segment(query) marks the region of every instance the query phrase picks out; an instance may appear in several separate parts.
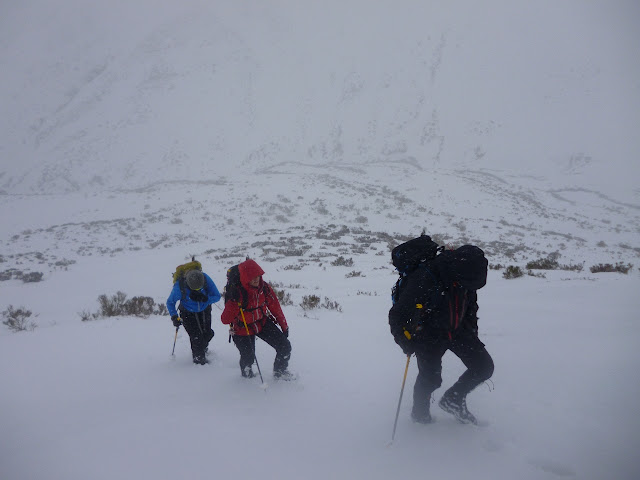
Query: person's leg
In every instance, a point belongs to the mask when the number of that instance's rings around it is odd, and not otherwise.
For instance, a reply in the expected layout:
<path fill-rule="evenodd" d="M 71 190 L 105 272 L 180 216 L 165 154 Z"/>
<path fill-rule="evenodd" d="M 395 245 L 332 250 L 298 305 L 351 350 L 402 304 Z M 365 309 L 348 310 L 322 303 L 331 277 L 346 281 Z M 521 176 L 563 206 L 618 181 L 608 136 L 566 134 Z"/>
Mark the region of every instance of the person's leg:
<path fill-rule="evenodd" d="M 204 342 L 204 351 L 206 355 L 208 349 L 208 345 L 213 338 L 215 334 L 212 328 L 212 308 L 210 304 L 202 313 L 203 315 L 203 320 Z"/>
<path fill-rule="evenodd" d="M 239 363 L 242 376 L 247 377 L 253 377 L 254 375 L 251 367 L 255 358 L 255 336 L 251 335 L 252 336 L 233 335 L 233 340 L 240 353 L 240 359 Z"/>
<path fill-rule="evenodd" d="M 274 375 L 279 376 L 284 375 L 287 369 L 291 353 L 291 345 L 289 340 L 279 328 L 271 321 L 267 320 L 261 331 L 257 336 L 263 340 L 277 351 L 273 367 Z"/>
<path fill-rule="evenodd" d="M 431 423 L 430 406 L 431 393 L 442 385 L 442 357 L 446 350 L 446 345 L 442 342 L 429 342 L 427 343 L 420 343 L 416 349 L 416 356 L 418 367 L 418 373 L 414 387 L 413 394 L 413 399 L 412 418 L 416 421 L 422 423 Z"/>
<path fill-rule="evenodd" d="M 467 369 L 459 378 L 455 384 L 449 389 L 461 396 L 465 396 L 483 382 L 487 380 L 492 376 L 494 369 L 494 364 L 492 358 L 487 351 L 484 344 L 474 335 L 457 337 L 452 344 L 451 351 L 460 358 Z"/>
<path fill-rule="evenodd" d="M 449 349 L 458 356 L 467 368 L 454 385 L 446 391 L 439 403 L 442 409 L 454 415 L 460 422 L 478 424 L 475 416 L 468 411 L 466 403 L 466 396 L 480 384 L 492 376 L 494 368 L 493 360 L 478 337 L 470 336 L 457 338 Z"/>
<path fill-rule="evenodd" d="M 189 335 L 192 353 L 193 362 L 200 364 L 204 363 L 204 353 L 203 338 L 204 338 L 201 324 L 201 320 L 199 320 L 198 316 L 203 314 L 181 310 L 180 313 L 184 327 Z"/>

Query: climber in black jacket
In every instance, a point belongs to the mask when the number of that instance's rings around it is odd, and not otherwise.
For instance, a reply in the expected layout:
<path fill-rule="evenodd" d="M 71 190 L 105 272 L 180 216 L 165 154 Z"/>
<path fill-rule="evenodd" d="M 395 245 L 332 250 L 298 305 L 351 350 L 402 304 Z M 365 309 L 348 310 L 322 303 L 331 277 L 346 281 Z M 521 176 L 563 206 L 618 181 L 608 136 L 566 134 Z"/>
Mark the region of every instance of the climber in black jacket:
<path fill-rule="evenodd" d="M 392 335 L 406 355 L 416 354 L 419 371 L 414 388 L 412 419 L 419 423 L 431 423 L 430 406 L 431 393 L 442 385 L 442 357 L 448 349 L 459 357 L 467 368 L 454 385 L 446 391 L 439 402 L 440 407 L 447 412 L 453 414 L 460 422 L 477 424 L 477 420 L 467 409 L 466 396 L 477 386 L 492 376 L 494 368 L 493 360 L 478 337 L 477 296 L 476 291 L 485 285 L 487 274 L 487 261 L 482 250 L 474 246 L 466 245 L 454 250 L 445 251 L 428 262 L 421 264 L 402 279 L 402 287 L 389 313 L 389 322 Z"/>

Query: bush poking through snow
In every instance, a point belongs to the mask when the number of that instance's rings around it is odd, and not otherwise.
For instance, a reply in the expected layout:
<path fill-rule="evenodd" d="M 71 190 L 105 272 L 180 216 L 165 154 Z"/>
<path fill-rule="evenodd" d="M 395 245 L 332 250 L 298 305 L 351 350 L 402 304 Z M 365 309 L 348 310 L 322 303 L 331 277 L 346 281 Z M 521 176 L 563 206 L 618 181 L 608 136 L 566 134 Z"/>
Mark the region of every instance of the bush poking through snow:
<path fill-rule="evenodd" d="M 42 281 L 43 277 L 43 273 L 41 272 L 31 272 L 24 274 L 21 279 L 22 279 L 23 283 L 36 283 Z"/>
<path fill-rule="evenodd" d="M 525 268 L 529 270 L 537 269 L 542 270 L 554 270 L 559 268 L 559 265 L 555 257 L 550 256 L 546 258 L 530 261 L 526 264 Z"/>
<path fill-rule="evenodd" d="M 282 306 L 286 306 L 293 305 L 293 301 L 291 299 L 291 295 L 284 290 L 280 290 L 276 288 L 272 286 L 272 287 L 281 305 Z"/>
<path fill-rule="evenodd" d="M 323 304 L 321 306 L 326 309 L 331 310 L 335 310 L 339 312 L 343 312 L 341 307 L 338 303 L 337 301 L 332 301 L 326 297 L 325 296 Z"/>
<path fill-rule="evenodd" d="M 128 315 L 139 316 L 146 317 L 155 313 L 155 301 L 150 297 L 146 297 L 138 296 L 132 298 L 128 300 L 124 303 L 124 308 Z"/>
<path fill-rule="evenodd" d="M 302 301 L 300 305 L 304 310 L 309 310 L 317 308 L 321 300 L 319 296 L 315 295 L 307 295 L 303 296 Z"/>
<path fill-rule="evenodd" d="M 339 256 L 333 261 L 331 263 L 332 266 L 343 266 L 352 267 L 354 263 L 352 258 L 345 259 L 343 256 Z"/>
<path fill-rule="evenodd" d="M 309 310 L 314 309 L 319 307 L 324 308 L 330 310 L 335 310 L 339 312 L 343 312 L 341 306 L 335 301 L 333 301 L 326 297 L 324 298 L 324 302 L 320 305 L 320 297 L 316 295 L 311 295 L 307 296 L 304 296 L 302 301 L 300 305 L 304 310 Z"/>
<path fill-rule="evenodd" d="M 117 316 L 121 315 L 125 315 L 124 304 L 126 300 L 126 294 L 120 291 L 110 297 L 106 296 L 108 295 L 103 294 L 98 297 L 98 301 L 100 305 L 99 315 L 105 317 Z"/>
<path fill-rule="evenodd" d="M 27 331 L 31 331 L 35 329 L 37 325 L 28 319 L 32 316 L 32 312 L 24 307 L 15 308 L 10 304 L 7 309 L 2 312 L 4 319 L 2 323 L 8 327 L 12 332 Z"/>
<path fill-rule="evenodd" d="M 618 262 L 615 266 L 611 264 L 602 264 L 595 265 L 590 268 L 591 273 L 612 272 L 616 272 L 626 274 L 632 269 L 633 265 L 629 263 L 625 265 L 623 262 Z"/>
<path fill-rule="evenodd" d="M 530 261 L 527 263 L 525 268 L 529 270 L 561 270 L 581 272 L 584 266 L 583 264 L 574 264 L 562 265 L 557 261 L 558 255 L 551 254 L 546 258 Z"/>
<path fill-rule="evenodd" d="M 13 268 L 0 272 L 0 281 L 13 280 L 11 279 L 20 280 L 24 283 L 34 283 L 42 281 L 43 277 L 43 272 L 28 272 L 26 273 Z"/>
<path fill-rule="evenodd" d="M 81 310 L 83 311 L 77 313 L 80 317 L 81 321 L 88 321 L 97 319 L 99 317 L 98 313 L 91 313 L 90 311 L 86 310 Z"/>
<path fill-rule="evenodd" d="M 503 273 L 503 277 L 506 279 L 512 279 L 520 277 L 522 277 L 524 274 L 522 270 L 519 266 L 508 266 Z"/>
<path fill-rule="evenodd" d="M 94 313 L 87 311 L 83 311 L 78 314 L 82 321 L 92 320 L 103 317 L 124 316 L 128 316 L 147 317 L 151 315 L 167 315 L 168 313 L 165 303 L 157 303 L 150 297 L 138 296 L 128 299 L 125 293 L 118 291 L 115 295 L 109 296 L 103 294 L 98 297 L 98 301 L 100 308 L 98 312 Z"/>

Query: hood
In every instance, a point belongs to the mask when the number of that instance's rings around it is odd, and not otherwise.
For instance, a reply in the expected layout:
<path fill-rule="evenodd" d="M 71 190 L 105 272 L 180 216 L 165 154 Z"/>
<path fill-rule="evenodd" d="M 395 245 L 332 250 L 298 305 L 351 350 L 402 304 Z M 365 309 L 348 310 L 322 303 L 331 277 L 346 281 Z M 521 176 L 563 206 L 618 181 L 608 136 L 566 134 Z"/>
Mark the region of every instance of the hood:
<path fill-rule="evenodd" d="M 249 282 L 257 276 L 262 276 L 264 273 L 263 269 L 252 259 L 249 259 L 239 264 L 238 269 L 240 277 L 240 281 L 244 288 L 246 289 L 250 288 Z"/>

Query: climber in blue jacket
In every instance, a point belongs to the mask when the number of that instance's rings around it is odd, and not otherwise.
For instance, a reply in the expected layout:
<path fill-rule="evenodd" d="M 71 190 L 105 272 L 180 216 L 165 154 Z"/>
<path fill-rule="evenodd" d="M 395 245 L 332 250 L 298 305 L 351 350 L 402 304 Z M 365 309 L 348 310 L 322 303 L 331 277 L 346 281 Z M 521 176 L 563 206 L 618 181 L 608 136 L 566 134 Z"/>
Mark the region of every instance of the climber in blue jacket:
<path fill-rule="evenodd" d="M 213 280 L 205 273 L 196 269 L 188 271 L 185 275 L 175 282 L 166 304 L 173 323 L 177 329 L 182 324 L 189 335 L 194 363 L 203 365 L 207 363 L 208 344 L 214 336 L 214 332 L 211 327 L 211 305 L 219 301 L 221 295 Z M 178 310 L 175 306 L 179 302 Z"/>

